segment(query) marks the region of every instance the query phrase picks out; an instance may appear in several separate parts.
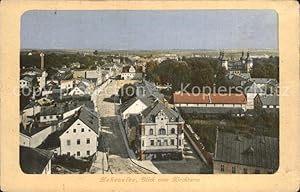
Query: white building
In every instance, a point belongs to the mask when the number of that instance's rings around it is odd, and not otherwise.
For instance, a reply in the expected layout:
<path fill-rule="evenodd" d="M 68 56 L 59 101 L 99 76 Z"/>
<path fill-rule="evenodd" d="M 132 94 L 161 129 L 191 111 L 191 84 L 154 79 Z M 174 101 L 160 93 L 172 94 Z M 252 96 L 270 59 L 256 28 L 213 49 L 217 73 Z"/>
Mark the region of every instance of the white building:
<path fill-rule="evenodd" d="M 34 148 L 35 148 L 42 144 L 42 143 L 51 133 L 55 132 L 57 128 L 57 124 L 55 124 L 44 126 L 39 126 L 30 124 L 27 128 L 21 127 L 20 132 L 20 145 L 23 146 Z"/>
<path fill-rule="evenodd" d="M 94 112 L 86 107 L 82 107 L 81 109 L 65 122 L 61 124 L 61 129 L 48 136 L 48 137 L 40 147 L 43 148 L 52 150 L 59 155 L 67 155 L 74 156 L 77 158 L 87 157 L 92 155 L 97 152 L 99 128 L 100 128 L 98 115 Z"/>
<path fill-rule="evenodd" d="M 139 114 L 145 109 L 153 102 L 156 100 L 153 96 L 149 96 L 149 97 L 142 98 L 134 97 L 123 103 L 122 104 L 120 108 L 120 111 L 122 119 L 127 119 L 130 114 Z"/>
<path fill-rule="evenodd" d="M 126 66 L 124 67 L 123 67 L 121 75 L 121 79 L 125 80 L 129 79 L 140 80 L 143 78 L 142 67 L 140 67 L 136 69 L 135 68 L 134 66 Z"/>
<path fill-rule="evenodd" d="M 139 125 L 139 129 L 137 132 L 137 142 L 138 153 L 141 160 L 168 159 L 182 159 L 182 154 L 184 146 L 183 143 L 184 135 L 183 133 L 184 121 L 179 113 L 170 108 L 164 103 L 158 100 L 151 105 L 147 108 L 141 113 L 141 119 Z"/>

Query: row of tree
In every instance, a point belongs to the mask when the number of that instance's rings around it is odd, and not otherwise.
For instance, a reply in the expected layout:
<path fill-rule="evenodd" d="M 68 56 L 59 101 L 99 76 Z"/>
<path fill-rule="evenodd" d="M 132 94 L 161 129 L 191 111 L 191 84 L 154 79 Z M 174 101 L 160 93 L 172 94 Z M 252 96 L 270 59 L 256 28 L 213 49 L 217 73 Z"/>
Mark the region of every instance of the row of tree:
<path fill-rule="evenodd" d="M 225 78 L 224 80 L 225 74 L 225 69 L 219 67 L 217 59 L 213 58 L 184 58 L 180 61 L 168 59 L 160 63 L 155 62 L 151 61 L 146 64 L 146 77 L 150 80 L 163 85 L 168 83 L 172 85 L 172 91 L 176 91 L 181 89 L 181 87 L 185 87 L 186 85 L 191 84 L 187 90 L 193 86 L 199 86 L 199 87 L 216 85 L 217 86 L 224 84 Z"/>
<path fill-rule="evenodd" d="M 253 60 L 253 64 L 254 62 L 253 68 L 251 72 L 251 77 L 256 78 L 274 78 L 278 80 L 279 82 L 279 57 L 275 56 L 277 57 L 261 58 L 254 58 Z"/>

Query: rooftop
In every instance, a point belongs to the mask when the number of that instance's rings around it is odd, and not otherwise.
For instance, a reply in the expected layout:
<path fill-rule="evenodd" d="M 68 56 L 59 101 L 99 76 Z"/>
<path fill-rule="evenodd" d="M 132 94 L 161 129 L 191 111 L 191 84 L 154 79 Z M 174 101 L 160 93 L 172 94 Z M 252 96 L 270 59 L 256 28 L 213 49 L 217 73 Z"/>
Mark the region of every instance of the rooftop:
<path fill-rule="evenodd" d="M 258 167 L 276 170 L 279 165 L 279 145 L 278 138 L 261 136 L 256 136 L 258 135 L 248 137 L 222 131 L 218 131 L 217 135 L 217 139 L 214 160 L 224 162 L 245 165 L 253 167 Z"/>
<path fill-rule="evenodd" d="M 21 146 L 20 147 L 20 165 L 23 172 L 27 174 L 38 174 L 42 173 L 49 161 L 52 157 L 53 156 L 53 152 L 46 150 L 36 148 L 32 148 Z"/>
<path fill-rule="evenodd" d="M 246 104 L 247 100 L 244 94 L 236 93 L 213 93 L 209 94 L 203 93 L 194 93 L 196 94 L 188 93 L 184 93 L 178 92 L 173 94 L 173 98 L 174 104 Z"/>

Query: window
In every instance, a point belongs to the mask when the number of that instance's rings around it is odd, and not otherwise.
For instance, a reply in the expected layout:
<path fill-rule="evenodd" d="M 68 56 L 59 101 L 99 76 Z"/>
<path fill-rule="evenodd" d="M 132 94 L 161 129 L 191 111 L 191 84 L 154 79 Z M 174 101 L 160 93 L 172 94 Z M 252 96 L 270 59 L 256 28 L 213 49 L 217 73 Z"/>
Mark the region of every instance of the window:
<path fill-rule="evenodd" d="M 77 145 L 80 145 L 80 139 L 77 139 Z"/>
<path fill-rule="evenodd" d="M 168 140 L 164 140 L 164 146 L 168 146 Z"/>
<path fill-rule="evenodd" d="M 77 156 L 80 156 L 80 151 L 77 151 Z"/>
<path fill-rule="evenodd" d="M 164 128 L 160 128 L 162 129 L 159 129 L 159 135 L 165 135 L 166 134 L 166 130 Z"/>
<path fill-rule="evenodd" d="M 68 131 L 65 133 L 69 133 L 69 131 Z"/>
<path fill-rule="evenodd" d="M 43 119 L 46 119 L 48 117 L 44 116 L 43 115 Z"/>
<path fill-rule="evenodd" d="M 73 129 L 73 133 L 76 133 L 76 129 Z"/>
<path fill-rule="evenodd" d="M 154 140 L 150 140 L 150 145 L 153 146 L 154 146 Z"/>
<path fill-rule="evenodd" d="M 70 146 L 71 145 L 71 141 L 69 140 L 67 140 L 67 145 Z"/>
<path fill-rule="evenodd" d="M 159 140 L 157 140 L 157 146 L 161 146 L 161 141 Z"/>
<path fill-rule="evenodd" d="M 67 156 L 70 156 L 70 152 L 67 152 Z"/>
<path fill-rule="evenodd" d="M 247 174 L 248 172 L 247 168 L 244 168 L 243 171 L 244 174 Z"/>
<path fill-rule="evenodd" d="M 90 144 L 90 139 L 88 137 L 86 140 L 87 145 L 88 144 Z"/>
<path fill-rule="evenodd" d="M 163 120 L 163 118 L 160 119 Z"/>
<path fill-rule="evenodd" d="M 232 167 L 232 173 L 236 173 L 236 167 Z"/>
<path fill-rule="evenodd" d="M 175 144 L 174 139 L 171 139 L 171 145 L 174 145 Z"/>
<path fill-rule="evenodd" d="M 153 135 L 153 129 L 150 129 L 149 131 L 149 135 Z"/>
<path fill-rule="evenodd" d="M 50 115 L 49 118 L 52 119 L 53 117 L 54 116 Z"/>
<path fill-rule="evenodd" d="M 144 139 L 142 142 L 142 146 L 144 146 Z"/>
<path fill-rule="evenodd" d="M 89 157 L 90 154 L 90 151 L 88 151 L 90 150 L 86 151 L 86 153 Z"/>
<path fill-rule="evenodd" d="M 175 134 L 175 128 L 172 128 L 171 130 L 171 134 Z"/>
<path fill-rule="evenodd" d="M 178 140 L 179 144 L 178 142 L 178 145 L 181 146 L 181 140 Z"/>
<path fill-rule="evenodd" d="M 84 128 L 83 129 L 82 127 L 81 132 L 84 132 Z"/>
<path fill-rule="evenodd" d="M 224 172 L 224 164 L 221 164 L 221 172 Z"/>

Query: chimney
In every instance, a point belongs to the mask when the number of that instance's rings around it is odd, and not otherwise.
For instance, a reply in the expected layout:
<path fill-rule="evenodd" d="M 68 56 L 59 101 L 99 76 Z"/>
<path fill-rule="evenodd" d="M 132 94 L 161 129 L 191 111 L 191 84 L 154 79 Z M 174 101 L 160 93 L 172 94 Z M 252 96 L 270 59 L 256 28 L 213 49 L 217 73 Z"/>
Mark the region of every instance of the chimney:
<path fill-rule="evenodd" d="M 40 53 L 41 61 L 41 70 L 44 71 L 44 53 L 42 52 Z"/>

